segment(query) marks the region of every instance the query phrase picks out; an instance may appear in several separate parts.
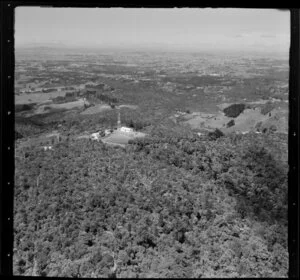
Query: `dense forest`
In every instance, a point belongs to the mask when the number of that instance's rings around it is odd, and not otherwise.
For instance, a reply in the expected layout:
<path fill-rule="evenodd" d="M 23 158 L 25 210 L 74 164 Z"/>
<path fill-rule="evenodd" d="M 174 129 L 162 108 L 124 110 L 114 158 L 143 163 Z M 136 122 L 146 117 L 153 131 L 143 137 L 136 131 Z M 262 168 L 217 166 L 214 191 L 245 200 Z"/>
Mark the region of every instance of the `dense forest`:
<path fill-rule="evenodd" d="M 226 135 L 217 132 L 199 137 L 187 129 L 179 127 L 155 126 L 146 138 L 133 140 L 126 148 L 108 146 L 102 143 L 85 139 L 64 141 L 55 145 L 53 149 L 46 151 L 36 148 L 25 149 L 23 156 L 16 157 L 14 219 L 14 275 L 77 277 L 240 277 L 287 277 L 288 267 L 287 234 L 287 136 L 273 133 L 266 134 Z"/>

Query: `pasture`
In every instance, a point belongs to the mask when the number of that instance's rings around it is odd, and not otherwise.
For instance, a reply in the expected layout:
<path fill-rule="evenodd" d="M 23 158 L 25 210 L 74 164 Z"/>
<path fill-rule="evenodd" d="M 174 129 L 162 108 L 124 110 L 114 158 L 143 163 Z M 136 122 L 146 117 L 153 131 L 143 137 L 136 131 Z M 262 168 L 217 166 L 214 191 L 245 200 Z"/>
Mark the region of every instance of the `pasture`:
<path fill-rule="evenodd" d="M 288 112 L 287 108 L 282 107 L 280 108 L 276 108 L 270 111 L 270 114 L 262 115 L 260 107 L 250 109 L 246 109 L 236 118 L 232 118 L 225 116 L 223 112 L 220 111 L 216 114 L 208 114 L 199 112 L 185 115 L 183 122 L 190 125 L 192 129 L 221 129 L 224 133 L 228 133 L 236 131 L 255 131 L 260 122 L 261 129 L 263 128 L 276 127 L 276 131 L 283 133 L 287 133 L 286 129 L 288 120 Z M 234 119 L 234 125 L 230 127 L 227 127 L 227 123 L 231 121 L 233 119 Z"/>
<path fill-rule="evenodd" d="M 19 104 L 38 103 L 42 103 L 49 100 L 59 96 L 65 97 L 66 91 L 54 91 L 56 92 L 42 93 L 44 92 L 30 93 L 18 95 L 15 95 L 15 104 Z"/>
<path fill-rule="evenodd" d="M 87 115 L 100 113 L 105 111 L 112 110 L 111 106 L 110 106 L 106 104 L 95 104 L 97 105 L 88 108 L 82 112 L 80 113 L 83 115 Z"/>
<path fill-rule="evenodd" d="M 118 130 L 117 130 L 108 136 L 101 139 L 103 143 L 112 144 L 123 145 L 121 146 L 128 144 L 128 141 L 138 137 L 143 137 L 147 134 L 139 132 L 122 132 Z"/>

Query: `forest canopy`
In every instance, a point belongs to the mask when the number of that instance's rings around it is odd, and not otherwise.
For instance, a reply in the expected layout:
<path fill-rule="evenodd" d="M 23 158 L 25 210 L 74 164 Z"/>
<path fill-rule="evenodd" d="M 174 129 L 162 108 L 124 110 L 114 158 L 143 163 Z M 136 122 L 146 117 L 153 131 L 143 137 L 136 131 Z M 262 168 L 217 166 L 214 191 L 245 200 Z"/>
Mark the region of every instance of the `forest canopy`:
<path fill-rule="evenodd" d="M 278 144 L 287 140 L 284 135 L 266 134 L 230 135 L 219 137 L 200 137 L 180 130 L 157 127 L 147 138 L 134 140 L 124 149 L 112 147 L 85 139 L 65 141 L 55 145 L 53 150 L 45 151 L 35 148 L 26 150 L 25 156 L 16 158 L 15 199 L 14 215 L 15 232 L 14 275 L 25 275 L 73 277 L 107 277 L 113 275 L 119 277 L 274 277 L 287 275 L 288 267 L 287 238 L 287 165 L 284 152 L 278 153 Z"/>

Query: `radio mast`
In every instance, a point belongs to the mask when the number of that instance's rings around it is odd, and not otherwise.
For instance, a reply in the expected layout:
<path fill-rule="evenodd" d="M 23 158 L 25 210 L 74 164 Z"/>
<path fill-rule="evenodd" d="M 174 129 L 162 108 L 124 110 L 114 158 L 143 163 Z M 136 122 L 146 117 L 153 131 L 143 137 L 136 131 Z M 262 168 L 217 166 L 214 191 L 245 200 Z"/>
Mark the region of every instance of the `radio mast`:
<path fill-rule="evenodd" d="M 121 121 L 120 114 L 120 110 L 118 110 L 118 115 L 117 128 L 119 129 L 121 126 Z"/>

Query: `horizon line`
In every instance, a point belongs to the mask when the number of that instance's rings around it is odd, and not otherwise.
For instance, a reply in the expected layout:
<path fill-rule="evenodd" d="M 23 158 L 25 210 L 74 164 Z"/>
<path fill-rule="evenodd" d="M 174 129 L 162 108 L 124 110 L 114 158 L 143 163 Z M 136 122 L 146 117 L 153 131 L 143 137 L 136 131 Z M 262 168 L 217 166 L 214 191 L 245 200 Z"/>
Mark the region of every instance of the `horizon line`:
<path fill-rule="evenodd" d="M 69 49 L 94 50 L 98 49 L 125 50 L 132 50 L 136 51 L 141 50 L 149 50 L 177 52 L 177 51 L 182 52 L 186 51 L 189 52 L 235 52 L 239 52 L 263 53 L 263 54 L 270 53 L 274 53 L 289 54 L 289 48 L 286 50 L 279 49 L 275 49 L 263 48 L 252 47 L 246 48 L 223 48 L 221 47 L 215 48 L 192 46 L 186 46 L 183 44 L 163 44 L 155 43 L 151 45 L 147 44 L 133 45 L 122 45 L 124 46 L 116 45 L 100 45 L 102 44 L 88 45 L 71 44 L 59 43 L 43 42 L 41 43 L 15 43 L 15 49 L 36 48 L 45 48 L 54 49 L 56 48 Z"/>

